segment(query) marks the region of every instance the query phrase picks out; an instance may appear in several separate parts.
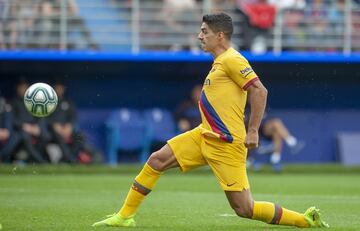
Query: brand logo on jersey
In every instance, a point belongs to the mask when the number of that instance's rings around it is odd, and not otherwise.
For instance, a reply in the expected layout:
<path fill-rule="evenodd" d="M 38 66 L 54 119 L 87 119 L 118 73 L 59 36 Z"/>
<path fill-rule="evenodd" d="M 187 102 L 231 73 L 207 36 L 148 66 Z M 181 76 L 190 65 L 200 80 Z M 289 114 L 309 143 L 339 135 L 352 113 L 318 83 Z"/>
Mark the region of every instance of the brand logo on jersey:
<path fill-rule="evenodd" d="M 246 67 L 245 69 L 241 70 L 240 71 L 241 74 L 245 76 L 242 76 L 246 78 L 248 74 L 249 74 L 254 71 L 252 69 L 251 67 Z"/>
<path fill-rule="evenodd" d="M 204 82 L 204 85 L 208 85 L 209 87 L 210 83 L 210 79 L 206 78 Z"/>
<path fill-rule="evenodd" d="M 227 184 L 228 187 L 230 187 L 236 184 L 238 182 L 233 182 L 235 183 Z"/>

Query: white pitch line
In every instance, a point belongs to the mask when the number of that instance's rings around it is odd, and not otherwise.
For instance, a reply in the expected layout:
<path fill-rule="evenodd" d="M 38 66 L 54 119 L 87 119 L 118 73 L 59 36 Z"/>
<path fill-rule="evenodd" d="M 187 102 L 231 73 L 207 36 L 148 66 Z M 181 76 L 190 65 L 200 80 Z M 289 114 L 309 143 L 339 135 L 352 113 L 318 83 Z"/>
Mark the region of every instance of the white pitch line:
<path fill-rule="evenodd" d="M 235 217 L 238 215 L 234 214 L 229 214 L 225 213 L 223 214 L 219 214 L 219 216 L 224 217 Z"/>

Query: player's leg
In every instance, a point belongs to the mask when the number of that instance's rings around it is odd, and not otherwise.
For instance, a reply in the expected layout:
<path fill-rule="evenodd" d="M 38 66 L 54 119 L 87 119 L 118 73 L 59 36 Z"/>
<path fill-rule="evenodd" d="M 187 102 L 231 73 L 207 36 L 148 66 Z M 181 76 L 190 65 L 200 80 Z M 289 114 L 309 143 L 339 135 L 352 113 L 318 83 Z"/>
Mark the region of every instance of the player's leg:
<path fill-rule="evenodd" d="M 226 143 L 212 139 L 205 139 L 205 145 L 201 146 L 204 151 L 206 150 L 206 160 L 213 171 L 226 195 L 231 206 L 237 214 L 241 217 L 262 221 L 270 224 L 291 225 L 291 226 L 304 227 L 316 226 L 321 227 L 323 223 L 320 218 L 320 214 L 318 210 L 311 209 L 313 210 L 306 215 L 295 212 L 281 207 L 273 203 L 260 201 L 254 201 L 252 197 L 246 171 L 246 149 L 243 143 L 234 143 L 232 144 Z M 314 217 L 316 221 L 310 220 Z M 314 215 L 312 218 L 309 214 Z"/>
<path fill-rule="evenodd" d="M 271 137 L 273 145 L 273 152 L 272 152 L 270 160 L 271 160 L 271 163 L 275 164 L 280 162 L 281 158 L 282 148 L 283 143 L 282 138 L 278 135 L 280 134 L 274 133 Z"/>
<path fill-rule="evenodd" d="M 39 163 L 46 163 L 47 161 L 43 158 L 41 154 L 35 147 L 32 142 L 32 138 L 31 135 L 23 131 L 21 132 L 20 132 L 22 143 L 24 146 L 29 155 L 30 155 L 31 159 Z"/>
<path fill-rule="evenodd" d="M 94 223 L 93 226 L 135 226 L 135 222 L 133 218 L 137 210 L 145 198 L 151 191 L 155 185 L 161 174 L 165 170 L 179 165 L 169 145 L 167 144 L 159 150 L 151 154 L 147 162 L 142 169 L 135 179 L 119 212 L 110 216 L 107 219 Z"/>
<path fill-rule="evenodd" d="M 289 134 L 287 130 L 283 125 L 282 127 L 282 122 L 278 119 L 270 119 L 272 120 L 267 120 L 262 127 L 262 133 L 267 137 L 271 138 L 271 140 L 273 144 L 273 150 L 270 158 L 270 162 L 274 165 L 279 164 L 281 160 L 281 156 L 283 143 L 283 139 L 284 139 L 289 136 Z"/>
<path fill-rule="evenodd" d="M 10 137 L 3 146 L 1 151 L 0 152 L 0 161 L 9 162 L 10 162 L 13 157 L 14 154 L 16 149 L 20 143 L 21 141 L 21 136 L 16 132 L 12 132 L 14 133 L 11 133 Z"/>
<path fill-rule="evenodd" d="M 262 221 L 269 224 L 282 225 L 294 226 L 302 228 L 313 227 L 329 227 L 325 222 L 321 220 L 320 211 L 314 207 L 309 208 L 303 215 L 299 213 L 282 207 L 276 204 L 270 202 L 262 201 L 253 201 L 250 190 L 248 189 L 241 191 L 225 191 L 226 195 L 231 206 L 234 210 L 238 216 L 251 219 Z"/>
<path fill-rule="evenodd" d="M 273 136 L 271 135 L 275 133 L 277 134 L 282 138 L 285 140 L 286 139 L 291 136 L 290 132 L 288 130 L 281 120 L 277 118 L 272 118 L 274 119 L 267 120 L 265 124 L 263 126 L 263 133 L 268 136 Z"/>
<path fill-rule="evenodd" d="M 272 136 L 274 135 L 278 136 L 285 141 L 288 146 L 290 147 L 292 152 L 295 153 L 299 152 L 305 145 L 303 141 L 298 141 L 296 137 L 291 134 L 285 125 L 280 119 L 276 118 L 269 120 L 264 124 L 263 129 L 263 133 L 268 136 Z"/>
<path fill-rule="evenodd" d="M 201 136 L 200 130 L 196 128 L 190 131 L 180 135 L 168 141 L 166 145 L 158 151 L 153 153 L 149 158 L 142 170 L 136 178 L 128 193 L 128 194 L 122 207 L 118 213 L 105 220 L 96 223 L 92 226 L 134 226 L 135 224 L 133 217 L 147 194 L 149 194 L 162 173 L 168 169 L 178 167 L 183 171 L 185 171 L 195 167 L 203 165 L 206 163 L 201 154 L 199 145 Z"/>
<path fill-rule="evenodd" d="M 224 191 L 231 206 L 237 215 L 241 217 L 262 221 L 269 224 L 273 224 L 290 225 L 300 227 L 310 227 L 304 215 L 288 210 L 284 209 L 277 205 L 269 202 L 259 201 L 254 201 L 251 195 L 250 188 L 242 191 Z"/>
<path fill-rule="evenodd" d="M 151 191 L 154 187 L 161 174 L 166 170 L 171 168 L 178 167 L 179 165 L 169 145 L 167 144 L 160 149 L 160 150 L 153 153 L 151 155 L 141 171 L 137 176 L 134 181 L 130 189 L 123 205 L 119 212 L 122 217 L 130 217 L 135 214 L 136 211 L 144 199 Z"/>

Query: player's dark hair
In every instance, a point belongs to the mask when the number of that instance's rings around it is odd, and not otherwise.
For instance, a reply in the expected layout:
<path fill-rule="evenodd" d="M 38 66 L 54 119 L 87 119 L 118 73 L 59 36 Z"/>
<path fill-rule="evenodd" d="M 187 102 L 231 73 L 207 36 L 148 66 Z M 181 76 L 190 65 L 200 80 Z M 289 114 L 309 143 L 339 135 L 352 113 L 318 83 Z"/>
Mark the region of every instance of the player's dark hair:
<path fill-rule="evenodd" d="M 228 15 L 224 13 L 215 13 L 213 14 L 208 14 L 203 16 L 202 22 L 206 23 L 212 31 L 217 32 L 223 32 L 228 40 L 230 40 L 233 33 L 233 27 L 232 18 Z"/>
<path fill-rule="evenodd" d="M 16 86 L 19 86 L 24 84 L 25 86 L 25 84 L 28 85 L 29 83 L 26 77 L 24 76 L 20 76 L 17 81 L 16 84 Z"/>

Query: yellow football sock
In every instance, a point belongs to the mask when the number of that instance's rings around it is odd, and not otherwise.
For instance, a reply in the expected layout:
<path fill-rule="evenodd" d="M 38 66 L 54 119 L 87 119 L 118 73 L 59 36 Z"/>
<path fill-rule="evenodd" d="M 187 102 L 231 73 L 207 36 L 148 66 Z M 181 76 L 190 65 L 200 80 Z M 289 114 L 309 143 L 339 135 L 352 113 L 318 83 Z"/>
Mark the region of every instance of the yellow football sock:
<path fill-rule="evenodd" d="M 147 194 L 150 193 L 159 178 L 161 174 L 161 172 L 155 170 L 150 166 L 146 163 L 143 168 L 142 170 L 136 178 L 131 188 L 130 189 L 123 205 L 119 212 L 119 214 L 123 217 L 128 217 L 134 214 Z"/>
<path fill-rule="evenodd" d="M 309 225 L 305 219 L 303 214 L 298 213 L 281 207 L 273 203 L 260 201 L 254 201 L 254 203 L 253 214 L 252 219 L 258 220 L 271 224 L 276 224 L 294 226 L 305 228 L 305 227 L 309 227 Z"/>

